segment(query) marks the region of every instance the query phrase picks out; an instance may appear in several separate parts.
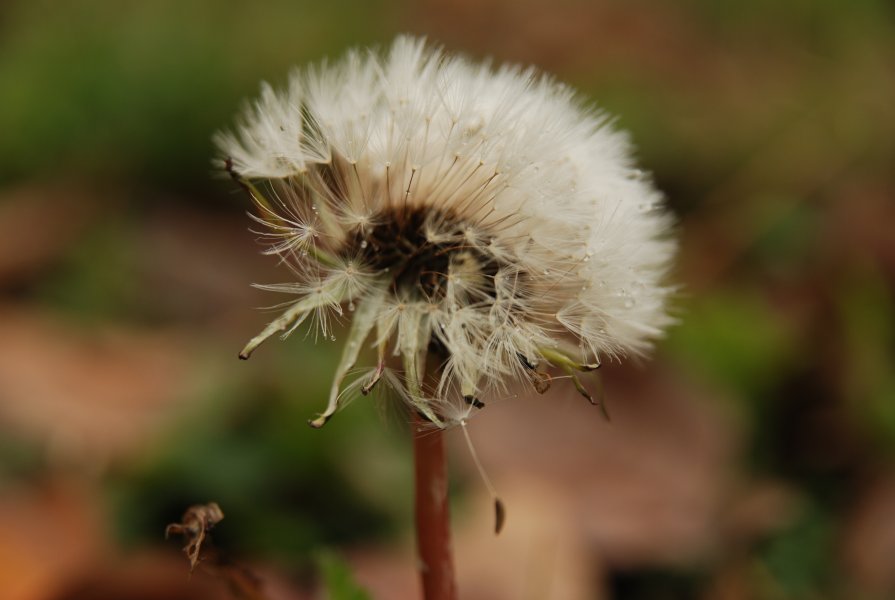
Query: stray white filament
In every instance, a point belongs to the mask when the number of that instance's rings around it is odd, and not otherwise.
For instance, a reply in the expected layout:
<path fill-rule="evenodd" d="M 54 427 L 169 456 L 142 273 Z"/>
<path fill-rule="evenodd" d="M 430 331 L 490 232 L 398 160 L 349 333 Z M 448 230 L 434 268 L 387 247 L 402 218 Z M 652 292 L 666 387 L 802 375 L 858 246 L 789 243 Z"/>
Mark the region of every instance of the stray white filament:
<path fill-rule="evenodd" d="M 479 458 L 468 431 L 466 419 L 460 419 L 460 425 L 471 456 L 479 474 L 484 484 L 492 497 L 495 513 L 495 534 L 499 534 L 502 529 L 505 519 L 505 508 Z"/>
<path fill-rule="evenodd" d="M 481 478 L 483 482 L 493 499 L 497 500 L 499 497 L 495 488 L 493 485 L 478 456 L 475 448 L 468 431 L 466 419 L 460 419 L 460 425 L 471 456 Z"/>

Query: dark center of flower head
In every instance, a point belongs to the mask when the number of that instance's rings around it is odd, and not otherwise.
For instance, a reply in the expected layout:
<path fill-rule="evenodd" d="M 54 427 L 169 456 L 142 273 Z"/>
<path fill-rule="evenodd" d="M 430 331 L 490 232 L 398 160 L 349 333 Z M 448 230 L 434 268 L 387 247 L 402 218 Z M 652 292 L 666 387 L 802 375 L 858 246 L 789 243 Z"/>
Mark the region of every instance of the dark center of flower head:
<path fill-rule="evenodd" d="M 473 281 L 480 299 L 495 298 L 494 277 L 500 266 L 499 261 L 476 244 L 471 243 L 468 234 L 470 226 L 454 215 L 427 207 L 396 208 L 375 216 L 374 225 L 356 229 L 349 237 L 344 248 L 344 255 L 359 257 L 363 263 L 378 271 L 391 274 L 393 289 L 410 294 L 411 298 L 439 300 L 445 296 L 450 277 L 464 278 L 462 285 L 469 286 Z"/>

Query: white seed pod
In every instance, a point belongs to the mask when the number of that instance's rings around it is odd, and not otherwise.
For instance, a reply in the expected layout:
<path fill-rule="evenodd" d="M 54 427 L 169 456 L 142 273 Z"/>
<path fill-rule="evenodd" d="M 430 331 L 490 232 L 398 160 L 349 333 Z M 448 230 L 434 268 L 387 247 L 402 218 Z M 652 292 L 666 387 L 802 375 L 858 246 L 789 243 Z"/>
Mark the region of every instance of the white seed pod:
<path fill-rule="evenodd" d="M 671 321 L 665 308 L 671 289 L 662 282 L 676 247 L 669 235 L 671 219 L 650 179 L 634 167 L 627 135 L 613 128 L 605 114 L 586 107 L 569 88 L 531 69 L 479 65 L 428 46 L 421 40 L 401 36 L 385 54 L 352 52 L 339 62 L 294 73 L 286 90 L 276 91 L 264 84 L 259 101 L 247 108 L 235 131 L 217 135 L 216 141 L 227 169 L 253 196 L 271 249 L 291 266 L 296 281 L 266 288 L 298 294 L 299 299 L 244 348 L 243 359 L 273 333 L 289 333 L 310 315 L 327 338 L 333 311 L 352 321 L 343 359 L 337 371 L 328 408 L 313 424 L 320 426 L 338 409 L 340 385 L 368 340 L 378 349 L 379 363 L 365 391 L 379 380 L 386 363 L 402 356 L 404 374 L 387 377 L 411 406 L 441 427 L 466 417 L 481 397 L 517 378 L 530 379 L 540 390 L 548 379 L 543 364 L 566 370 L 582 392 L 575 371 L 594 369 L 602 359 L 645 353 Z"/>

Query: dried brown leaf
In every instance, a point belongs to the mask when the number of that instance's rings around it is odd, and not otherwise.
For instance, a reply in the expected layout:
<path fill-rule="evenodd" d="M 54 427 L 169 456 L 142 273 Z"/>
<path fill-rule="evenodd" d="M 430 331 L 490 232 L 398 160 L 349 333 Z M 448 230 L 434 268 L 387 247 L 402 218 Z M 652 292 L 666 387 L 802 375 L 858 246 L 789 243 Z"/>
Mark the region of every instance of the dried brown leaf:
<path fill-rule="evenodd" d="M 166 538 L 173 534 L 184 536 L 187 542 L 183 549 L 190 562 L 190 573 L 193 573 L 200 563 L 208 574 L 225 582 L 233 596 L 242 600 L 269 600 L 261 578 L 251 569 L 230 559 L 212 545 L 209 533 L 225 516 L 217 503 L 211 502 L 207 504 L 190 506 L 185 512 L 180 523 L 169 524 L 165 531 Z"/>
<path fill-rule="evenodd" d="M 209 531 L 225 517 L 218 503 L 212 502 L 204 505 L 194 505 L 188 508 L 184 514 L 181 523 L 170 524 L 166 527 L 165 534 L 166 539 L 172 535 L 183 535 L 187 542 L 183 549 L 190 561 L 190 571 L 193 572 L 202 558 L 203 548 Z"/>

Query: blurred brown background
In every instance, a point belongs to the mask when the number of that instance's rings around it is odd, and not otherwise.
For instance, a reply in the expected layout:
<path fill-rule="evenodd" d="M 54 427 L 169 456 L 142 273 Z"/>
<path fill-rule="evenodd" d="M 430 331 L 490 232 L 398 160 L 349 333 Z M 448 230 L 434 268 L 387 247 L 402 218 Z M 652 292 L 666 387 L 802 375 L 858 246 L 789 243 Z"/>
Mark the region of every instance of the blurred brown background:
<path fill-rule="evenodd" d="M 289 272 L 259 254 L 239 189 L 212 174 L 210 135 L 231 119 L 262 78 L 282 84 L 290 66 L 339 54 L 346 46 L 386 43 L 398 32 L 418 33 L 469 55 L 538 65 L 574 85 L 631 131 L 644 169 L 651 170 L 679 219 L 682 250 L 677 273 L 680 323 L 647 365 L 606 365 L 604 376 L 613 422 L 608 424 L 572 390 L 556 385 L 549 395 L 492 404 L 472 423 L 472 435 L 509 509 L 501 537 L 491 535 L 490 504 L 459 439 L 453 436 L 455 542 L 462 597 L 488 599 L 895 599 L 895 111 L 895 8 L 886 0 L 772 2 L 520 0 L 310 1 L 159 0 L 151 2 L 12 0 L 0 5 L 0 593 L 4 600 L 232 598 L 221 580 L 199 572 L 190 580 L 176 541 L 163 542 L 163 531 L 189 504 L 217 500 L 227 516 L 215 532 L 216 546 L 263 577 L 265 598 L 414 598 L 417 592 L 410 527 L 410 459 L 405 431 L 369 402 L 356 402 L 322 431 L 309 430 L 305 419 L 321 408 L 339 344 L 295 337 L 264 348 L 248 364 L 235 361 L 238 349 L 271 315 L 254 309 L 277 301 L 247 284 L 285 280 Z"/>

